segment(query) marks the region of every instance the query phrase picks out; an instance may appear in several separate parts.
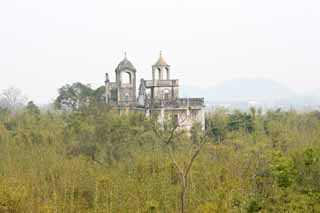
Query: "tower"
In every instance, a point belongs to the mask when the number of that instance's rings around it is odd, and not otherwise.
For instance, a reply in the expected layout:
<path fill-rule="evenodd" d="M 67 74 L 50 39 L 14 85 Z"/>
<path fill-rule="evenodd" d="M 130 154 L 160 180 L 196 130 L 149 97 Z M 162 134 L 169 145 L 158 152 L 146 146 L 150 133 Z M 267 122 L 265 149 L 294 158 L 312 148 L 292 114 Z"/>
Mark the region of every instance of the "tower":
<path fill-rule="evenodd" d="M 179 84 L 178 80 L 172 80 L 171 78 L 171 74 L 170 65 L 167 64 L 163 57 L 161 51 L 160 54 L 159 58 L 156 63 L 152 66 L 152 83 L 147 85 L 151 90 L 151 99 L 153 103 L 163 102 L 167 102 L 168 103 L 173 101 L 177 99 L 179 95 Z"/>
<path fill-rule="evenodd" d="M 152 72 L 153 80 L 170 80 L 170 65 L 168 65 L 165 61 L 162 56 L 162 52 L 160 52 L 160 56 L 158 60 L 152 67 Z"/>
<path fill-rule="evenodd" d="M 125 54 L 125 58 L 120 62 L 115 71 L 116 75 L 116 82 L 118 90 L 117 99 L 120 106 L 124 105 L 124 106 L 132 104 L 136 102 L 136 70 L 131 62 L 127 59 L 127 58 Z"/>
<path fill-rule="evenodd" d="M 132 63 L 127 59 L 126 54 L 125 55 L 124 59 L 120 62 L 115 70 L 116 80 L 115 82 L 110 82 L 108 74 L 106 74 L 106 100 L 108 104 L 115 105 L 120 107 L 124 107 L 133 106 L 136 104 L 136 70 Z"/>

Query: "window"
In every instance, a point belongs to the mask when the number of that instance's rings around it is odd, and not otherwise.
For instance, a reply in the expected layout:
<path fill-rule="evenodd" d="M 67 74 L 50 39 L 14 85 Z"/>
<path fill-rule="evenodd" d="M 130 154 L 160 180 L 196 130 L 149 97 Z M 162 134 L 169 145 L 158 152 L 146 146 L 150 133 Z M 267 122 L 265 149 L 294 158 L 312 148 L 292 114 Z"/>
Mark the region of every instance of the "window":
<path fill-rule="evenodd" d="M 168 72 L 167 74 L 167 69 L 164 69 L 163 72 L 163 80 L 167 80 L 168 78 L 168 74 L 167 76 Z"/>
<path fill-rule="evenodd" d="M 123 84 L 131 84 L 132 80 L 131 82 L 131 73 L 127 72 L 122 72 L 121 75 L 121 80 Z"/>
<path fill-rule="evenodd" d="M 169 68 L 165 68 L 166 70 L 166 78 L 165 79 L 169 80 L 170 78 L 170 72 Z"/>
<path fill-rule="evenodd" d="M 124 101 L 127 102 L 129 101 L 129 94 L 127 92 L 124 97 Z"/>
<path fill-rule="evenodd" d="M 162 69 L 158 68 L 156 74 L 156 80 L 160 80 L 161 76 L 161 70 Z"/>
<path fill-rule="evenodd" d="M 169 100 L 170 96 L 169 95 L 169 90 L 164 90 L 164 100 Z"/>

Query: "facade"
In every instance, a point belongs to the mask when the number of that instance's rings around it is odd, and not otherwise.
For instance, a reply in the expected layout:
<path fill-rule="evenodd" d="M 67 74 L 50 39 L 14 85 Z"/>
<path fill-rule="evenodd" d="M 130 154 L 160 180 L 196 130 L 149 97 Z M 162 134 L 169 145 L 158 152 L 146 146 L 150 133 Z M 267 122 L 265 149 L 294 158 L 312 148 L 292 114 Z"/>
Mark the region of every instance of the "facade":
<path fill-rule="evenodd" d="M 106 103 L 111 106 L 123 111 L 128 111 L 129 110 L 142 112 L 147 116 L 156 116 L 161 124 L 167 119 L 175 119 L 182 128 L 189 129 L 197 122 L 201 124 L 203 128 L 205 124 L 204 109 L 204 98 L 179 98 L 179 80 L 175 79 L 171 79 L 171 72 L 170 65 L 167 65 L 161 54 L 158 60 L 152 67 L 152 80 L 147 80 L 141 79 L 138 91 L 138 95 L 136 95 L 137 90 L 136 85 L 136 70 L 132 63 L 126 57 L 120 62 L 115 71 L 116 77 L 115 82 L 110 82 L 109 75 L 110 74 L 106 73 Z"/>

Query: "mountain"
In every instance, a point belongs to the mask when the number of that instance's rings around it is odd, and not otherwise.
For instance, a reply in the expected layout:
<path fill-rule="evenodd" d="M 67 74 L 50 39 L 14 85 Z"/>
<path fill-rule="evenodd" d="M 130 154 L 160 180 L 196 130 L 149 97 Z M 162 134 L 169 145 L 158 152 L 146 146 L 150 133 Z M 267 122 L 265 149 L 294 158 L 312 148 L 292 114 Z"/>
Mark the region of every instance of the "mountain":
<path fill-rule="evenodd" d="M 182 88 L 182 95 L 185 96 L 195 97 L 196 96 L 205 97 L 207 101 L 240 101 L 253 100 L 257 101 L 264 100 L 276 100 L 284 98 L 291 98 L 297 95 L 289 88 L 277 82 L 272 80 L 262 79 L 238 79 L 236 80 L 232 80 L 226 81 L 214 87 L 209 88 L 205 89 L 201 89 L 192 87 L 188 87 Z"/>
<path fill-rule="evenodd" d="M 235 109 L 248 109 L 249 107 L 274 108 L 305 110 L 319 109 L 320 103 L 320 89 L 307 94 L 297 94 L 292 90 L 286 86 L 276 81 L 265 79 L 238 79 L 226 81 L 216 86 L 204 89 L 186 86 L 181 88 L 181 96 L 186 97 L 204 97 L 206 101 L 206 106 L 222 106 Z"/>

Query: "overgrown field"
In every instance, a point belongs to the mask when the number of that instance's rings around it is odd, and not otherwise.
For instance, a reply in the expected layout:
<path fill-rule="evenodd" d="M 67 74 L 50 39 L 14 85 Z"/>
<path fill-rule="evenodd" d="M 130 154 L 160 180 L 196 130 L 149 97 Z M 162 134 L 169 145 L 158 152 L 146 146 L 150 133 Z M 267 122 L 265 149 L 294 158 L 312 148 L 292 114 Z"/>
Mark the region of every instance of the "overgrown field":
<path fill-rule="evenodd" d="M 47 112 L 40 113 L 36 110 L 27 109 L 14 113 L 3 110 L 0 117 L 0 212 L 155 212 L 180 212 L 180 203 L 181 179 L 160 138 L 157 134 L 152 120 L 148 120 L 139 114 L 121 115 L 104 107 L 93 106 L 67 113 Z M 186 196 L 186 212 L 320 212 L 320 112 L 304 113 L 274 111 L 263 114 L 252 109 L 249 113 L 234 112 L 230 113 L 223 110 L 207 113 L 207 128 L 209 140 L 195 160 L 189 175 Z M 177 163 L 182 166 L 189 157 L 190 146 L 200 132 L 195 130 L 190 137 L 186 134 L 177 131 L 170 145 Z"/>

